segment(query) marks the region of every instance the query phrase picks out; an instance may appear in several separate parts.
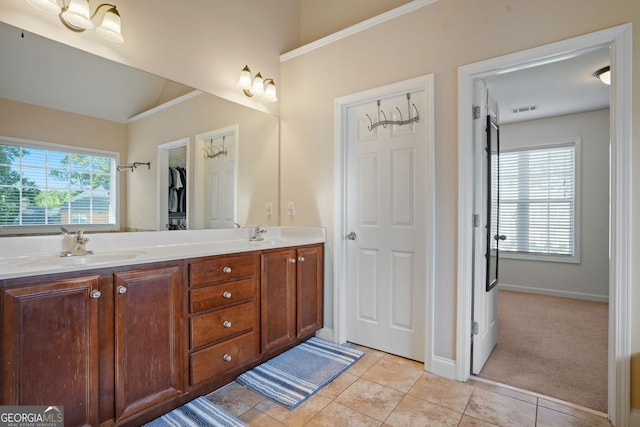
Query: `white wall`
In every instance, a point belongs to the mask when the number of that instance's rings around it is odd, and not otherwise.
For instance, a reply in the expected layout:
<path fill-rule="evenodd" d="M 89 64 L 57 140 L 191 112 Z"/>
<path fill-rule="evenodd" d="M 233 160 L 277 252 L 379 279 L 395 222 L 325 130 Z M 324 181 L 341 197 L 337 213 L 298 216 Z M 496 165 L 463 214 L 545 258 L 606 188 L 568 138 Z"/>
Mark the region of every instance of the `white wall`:
<path fill-rule="evenodd" d="M 500 258 L 499 265 L 500 284 L 502 288 L 538 293 L 603 301 L 608 301 L 608 220 L 609 198 L 609 109 L 591 112 L 503 125 L 500 130 L 501 142 L 501 150 L 528 146 L 537 143 L 569 140 L 579 137 L 581 142 L 580 199 L 580 236 L 581 260 L 580 264 L 568 263 L 518 260 Z"/>

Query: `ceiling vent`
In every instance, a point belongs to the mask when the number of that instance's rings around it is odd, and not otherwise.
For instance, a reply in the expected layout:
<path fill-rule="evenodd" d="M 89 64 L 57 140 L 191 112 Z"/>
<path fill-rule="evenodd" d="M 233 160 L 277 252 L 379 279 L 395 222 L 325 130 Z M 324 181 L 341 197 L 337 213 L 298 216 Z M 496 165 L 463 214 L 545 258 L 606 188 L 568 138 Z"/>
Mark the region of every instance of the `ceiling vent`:
<path fill-rule="evenodd" d="M 512 113 L 515 114 L 532 111 L 534 111 L 538 109 L 538 106 L 536 105 L 531 105 L 533 106 L 529 106 L 514 108 L 512 109 Z"/>

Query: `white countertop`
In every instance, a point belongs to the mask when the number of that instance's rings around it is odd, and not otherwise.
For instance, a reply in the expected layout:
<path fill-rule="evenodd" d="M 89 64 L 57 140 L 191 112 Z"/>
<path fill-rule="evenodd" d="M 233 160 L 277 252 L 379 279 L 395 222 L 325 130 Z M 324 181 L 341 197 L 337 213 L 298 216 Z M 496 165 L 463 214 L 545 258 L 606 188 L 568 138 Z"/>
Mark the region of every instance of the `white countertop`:
<path fill-rule="evenodd" d="M 264 240 L 255 242 L 249 241 L 250 228 L 211 230 L 199 230 L 84 234 L 90 239 L 86 246 L 88 250 L 93 250 L 93 255 L 66 257 L 60 257 L 63 239 L 61 235 L 55 236 L 0 237 L 0 279 L 5 279 L 119 266 L 123 266 L 198 257 L 302 245 L 326 242 L 326 229 L 319 227 L 261 227 L 268 231 L 263 234 Z"/>

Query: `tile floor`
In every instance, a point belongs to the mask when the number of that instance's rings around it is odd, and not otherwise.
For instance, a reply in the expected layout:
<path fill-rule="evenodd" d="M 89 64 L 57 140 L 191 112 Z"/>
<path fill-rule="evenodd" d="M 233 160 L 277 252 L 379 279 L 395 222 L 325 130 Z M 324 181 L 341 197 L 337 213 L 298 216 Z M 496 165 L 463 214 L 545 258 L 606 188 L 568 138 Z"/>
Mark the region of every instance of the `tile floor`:
<path fill-rule="evenodd" d="M 353 346 L 365 352 L 363 358 L 308 400 L 293 410 L 289 410 L 235 383 L 229 384 L 206 397 L 251 426 L 267 427 L 276 426 L 379 426 L 389 427 L 426 426 L 455 426 L 464 427 L 515 426 L 519 427 L 534 426 L 569 426 L 592 427 L 611 426 L 607 419 L 595 413 L 559 403 L 550 399 L 475 380 L 463 383 L 445 379 L 425 372 L 421 364 L 392 355 L 360 346 Z"/>

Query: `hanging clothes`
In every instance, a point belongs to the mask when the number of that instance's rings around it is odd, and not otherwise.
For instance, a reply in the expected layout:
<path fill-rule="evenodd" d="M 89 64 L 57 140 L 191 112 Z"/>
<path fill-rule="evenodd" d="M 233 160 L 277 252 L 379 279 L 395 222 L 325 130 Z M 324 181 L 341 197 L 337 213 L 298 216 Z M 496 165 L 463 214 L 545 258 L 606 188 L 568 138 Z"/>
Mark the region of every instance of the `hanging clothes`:
<path fill-rule="evenodd" d="M 181 167 L 169 167 L 169 186 L 168 209 L 170 213 L 186 212 L 186 169 Z"/>

